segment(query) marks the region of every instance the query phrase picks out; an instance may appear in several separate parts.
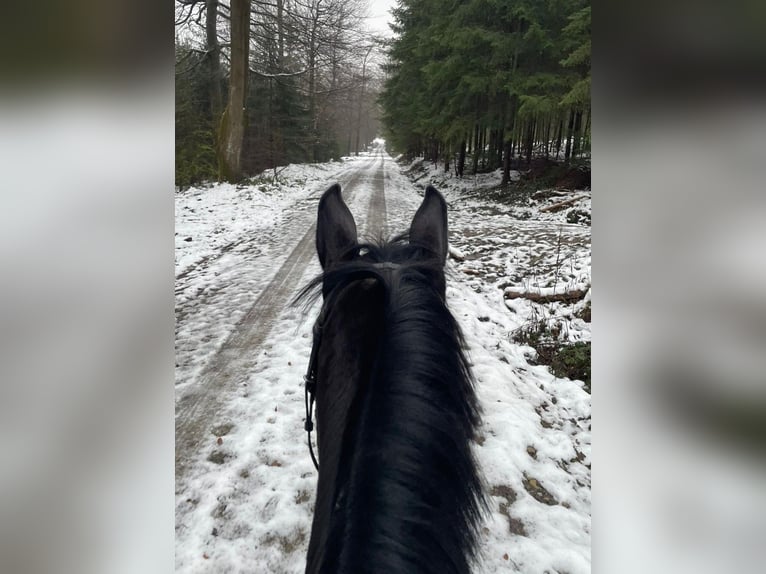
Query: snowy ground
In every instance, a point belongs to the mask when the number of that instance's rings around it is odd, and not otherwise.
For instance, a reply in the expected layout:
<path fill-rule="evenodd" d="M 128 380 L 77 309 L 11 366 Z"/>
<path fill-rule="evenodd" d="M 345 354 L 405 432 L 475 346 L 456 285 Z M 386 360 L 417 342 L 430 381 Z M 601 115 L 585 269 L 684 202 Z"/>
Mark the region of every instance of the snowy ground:
<path fill-rule="evenodd" d="M 507 198 L 503 203 L 486 199 L 486 191 L 497 187 L 501 180 L 501 171 L 458 179 L 438 166 L 417 160 L 404 170 L 420 189 L 430 182 L 444 194 L 450 207 L 451 243 L 465 261 L 452 261 L 462 280 L 478 292 L 488 291 L 488 295 L 497 297 L 499 292 L 528 292 L 548 295 L 577 289 L 589 292 L 578 304 L 551 303 L 541 306 L 524 298 L 506 299 L 503 303 L 515 316 L 514 329 L 523 328 L 536 321 L 545 321 L 549 328 L 557 326 L 562 330 L 561 339 L 572 341 L 591 341 L 590 324 L 575 316 L 590 299 L 591 269 L 591 236 L 589 222 L 591 210 L 591 191 L 579 189 L 559 196 L 551 192 Z M 567 222 L 567 214 L 571 209 L 588 213 L 588 224 Z M 567 199 L 577 200 L 557 212 L 541 211 Z M 518 179 L 518 173 L 512 172 L 511 180 Z"/>
<path fill-rule="evenodd" d="M 176 194 L 176 386 L 177 392 L 176 569 L 180 572 L 300 573 L 304 570 L 317 477 L 305 445 L 302 378 L 308 359 L 313 311 L 306 317 L 286 303 L 319 269 L 313 253 L 313 226 L 318 195 L 337 180 L 364 234 L 405 230 L 422 198 L 417 186 L 432 180 L 450 202 L 450 241 L 463 260 L 449 259 L 448 302 L 465 332 L 485 418 L 476 449 L 494 506 L 483 528 L 481 573 L 509 572 L 583 574 L 590 571 L 590 396 L 581 382 L 555 378 L 546 367 L 529 364 L 534 350 L 512 343 L 511 333 L 544 312 L 565 324 L 569 340 L 590 340 L 590 325 L 573 316 L 574 305 L 538 305 L 523 299 L 504 300 L 504 288 L 561 289 L 570 284 L 590 285 L 590 227 L 565 223 L 563 214 L 541 214 L 535 205 L 513 207 L 484 201 L 480 196 L 481 185 L 491 185 L 493 176 L 460 182 L 434 172 L 413 169 L 414 184 L 386 153 L 376 152 L 340 163 L 288 167 L 275 185 L 264 181 L 243 188 L 221 185 Z M 589 197 L 579 206 L 590 211 Z"/>

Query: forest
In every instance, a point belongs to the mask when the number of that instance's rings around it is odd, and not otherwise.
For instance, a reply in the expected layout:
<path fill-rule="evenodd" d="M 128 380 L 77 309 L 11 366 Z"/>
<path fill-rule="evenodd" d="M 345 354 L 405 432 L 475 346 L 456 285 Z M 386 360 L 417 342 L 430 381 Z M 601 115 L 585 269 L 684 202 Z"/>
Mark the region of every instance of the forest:
<path fill-rule="evenodd" d="M 385 136 L 389 151 L 411 157 L 423 156 L 458 175 L 503 169 L 503 185 L 510 182 L 510 171 L 539 158 L 567 164 L 590 161 L 591 11 L 589 0 L 399 0 L 392 12 L 392 36 L 384 38 L 370 32 L 365 25 L 367 6 L 363 0 L 176 0 L 176 185 L 183 186 L 210 180 L 234 181 L 291 163 L 323 162 L 360 151 L 376 134 Z"/>
<path fill-rule="evenodd" d="M 239 181 L 247 176 L 290 163 L 327 161 L 355 151 L 379 132 L 376 101 L 379 78 L 370 72 L 372 62 L 380 52 L 380 40 L 364 29 L 365 3 L 359 0 L 176 0 L 175 76 L 176 184 L 182 186 L 209 180 Z"/>
<path fill-rule="evenodd" d="M 462 176 L 468 160 L 472 173 L 503 167 L 503 183 L 509 183 L 509 170 L 523 160 L 529 164 L 533 157 L 554 158 L 568 162 L 589 155 L 590 145 L 591 10 L 589 0 L 474 0 L 446 2 L 439 0 L 400 0 L 394 12 L 394 38 L 389 47 L 385 85 L 381 97 L 383 123 L 391 146 L 410 156 L 424 156 L 435 162 L 443 159 L 446 170 L 454 157 L 456 174 Z"/>

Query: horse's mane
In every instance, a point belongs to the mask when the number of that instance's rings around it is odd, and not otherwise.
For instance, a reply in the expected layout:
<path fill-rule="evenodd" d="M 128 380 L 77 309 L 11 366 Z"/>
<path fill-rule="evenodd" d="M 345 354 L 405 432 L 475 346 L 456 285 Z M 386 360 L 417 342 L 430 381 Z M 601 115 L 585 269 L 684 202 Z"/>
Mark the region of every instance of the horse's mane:
<path fill-rule="evenodd" d="M 437 257 L 399 237 L 395 240 L 354 246 L 338 264 L 315 279 L 300 293 L 299 298 L 317 298 L 320 285 L 324 296 L 323 314 L 342 310 L 343 298 L 359 282 L 373 281 L 383 289 L 383 297 L 374 298 L 383 306 L 378 315 L 383 317 L 371 380 L 354 405 L 354 429 L 346 429 L 341 460 L 347 468 L 339 476 L 334 495 L 342 498 L 342 504 L 331 515 L 321 572 L 467 573 L 476 554 L 479 521 L 486 504 L 470 444 L 479 421 L 479 410 L 461 331 L 446 305 L 443 266 Z"/>

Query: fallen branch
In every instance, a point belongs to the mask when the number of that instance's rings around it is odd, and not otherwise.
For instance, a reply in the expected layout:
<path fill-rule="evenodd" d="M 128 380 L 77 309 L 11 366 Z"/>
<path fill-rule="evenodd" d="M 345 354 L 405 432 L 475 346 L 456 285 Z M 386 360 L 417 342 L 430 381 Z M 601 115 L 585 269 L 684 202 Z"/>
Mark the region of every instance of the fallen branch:
<path fill-rule="evenodd" d="M 465 255 L 458 249 L 454 247 L 450 244 L 448 247 L 448 253 L 451 258 L 457 261 L 464 261 Z"/>
<path fill-rule="evenodd" d="M 554 288 L 539 288 L 533 291 L 527 291 L 514 287 L 505 288 L 504 295 L 505 300 L 523 298 L 539 303 L 560 302 L 569 302 L 578 301 L 584 298 L 590 289 L 590 285 L 577 285 L 569 289 L 557 293 Z"/>
<path fill-rule="evenodd" d="M 543 200 L 548 199 L 552 197 L 565 197 L 570 196 L 571 192 L 567 190 L 560 190 L 548 189 L 546 190 L 540 190 L 532 194 L 530 198 L 537 200 Z"/>
<path fill-rule="evenodd" d="M 589 196 L 585 195 L 581 195 L 561 202 L 556 203 L 552 205 L 544 207 L 539 209 L 540 212 L 554 212 L 559 211 L 572 204 L 573 204 L 582 199 L 585 199 Z"/>

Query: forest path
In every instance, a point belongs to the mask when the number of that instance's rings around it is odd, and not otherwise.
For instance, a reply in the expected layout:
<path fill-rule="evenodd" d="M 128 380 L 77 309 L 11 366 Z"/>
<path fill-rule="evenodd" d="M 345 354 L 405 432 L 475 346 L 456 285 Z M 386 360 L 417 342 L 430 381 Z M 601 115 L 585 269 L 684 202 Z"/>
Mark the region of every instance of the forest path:
<path fill-rule="evenodd" d="M 304 276 L 315 260 L 315 222 L 316 206 L 322 192 L 336 180 L 332 179 L 305 199 L 297 203 L 288 223 L 270 238 L 277 239 L 277 244 L 270 249 L 270 264 L 276 271 L 247 311 L 235 325 L 223 343 L 202 369 L 195 381 L 178 390 L 176 406 L 176 480 L 177 490 L 181 489 L 188 466 L 198 459 L 206 444 L 205 436 L 214 431 L 215 422 L 231 394 L 247 377 L 261 348 L 268 339 L 277 319 L 305 282 Z M 345 201 L 351 206 L 366 205 L 364 213 L 354 210 L 363 226 L 372 221 L 385 226 L 384 152 L 380 151 L 373 155 L 353 163 L 351 168 L 335 175 L 342 188 Z M 177 323 L 183 323 L 189 314 L 213 303 L 211 299 L 232 286 L 222 282 L 216 287 L 205 289 L 195 297 L 176 308 Z M 200 265 L 215 265 L 236 246 L 241 253 L 251 252 L 253 257 L 264 256 L 258 248 L 259 237 L 243 237 L 222 247 L 218 253 L 202 261 Z M 280 253 L 286 254 L 281 261 L 273 257 Z M 244 281 L 242 288 L 248 288 L 249 281 Z M 187 269 L 178 279 L 183 279 L 188 273 Z"/>

